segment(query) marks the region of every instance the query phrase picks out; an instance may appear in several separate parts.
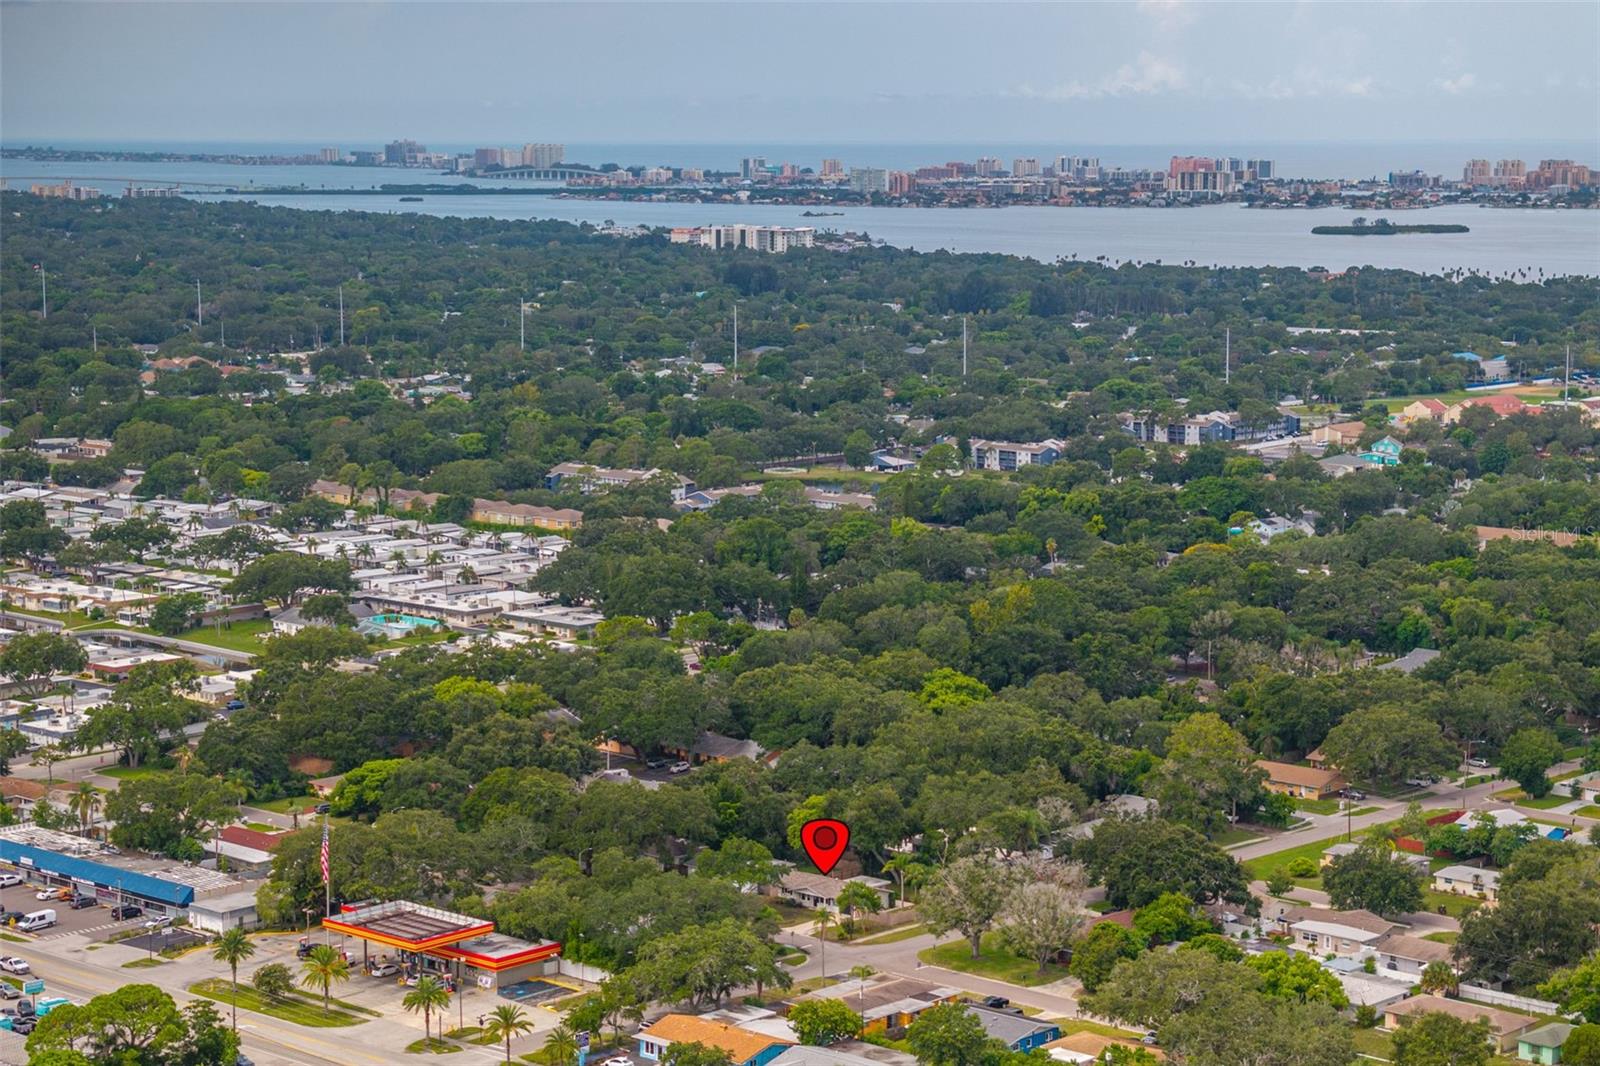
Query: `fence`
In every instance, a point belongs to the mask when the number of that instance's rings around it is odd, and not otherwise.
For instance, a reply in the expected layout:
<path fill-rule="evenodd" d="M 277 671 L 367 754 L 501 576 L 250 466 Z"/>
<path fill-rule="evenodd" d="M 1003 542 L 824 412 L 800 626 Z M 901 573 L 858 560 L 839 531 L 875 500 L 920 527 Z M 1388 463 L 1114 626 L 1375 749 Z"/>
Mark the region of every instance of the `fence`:
<path fill-rule="evenodd" d="M 611 977 L 611 973 L 601 968 L 562 957 L 558 963 L 558 974 L 596 984 L 600 983 Z"/>
<path fill-rule="evenodd" d="M 1468 983 L 1461 983 L 1459 992 L 1460 998 L 1489 1005 L 1509 1007 L 1519 1010 L 1540 1014 L 1559 1014 L 1559 1005 L 1555 1003 L 1495 990 Z"/>

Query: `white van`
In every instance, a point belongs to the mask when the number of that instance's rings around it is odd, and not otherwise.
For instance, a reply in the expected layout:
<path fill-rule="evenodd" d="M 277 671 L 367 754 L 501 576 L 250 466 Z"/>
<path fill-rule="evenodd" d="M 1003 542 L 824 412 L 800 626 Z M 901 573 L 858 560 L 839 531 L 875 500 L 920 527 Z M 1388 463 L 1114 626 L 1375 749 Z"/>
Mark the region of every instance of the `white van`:
<path fill-rule="evenodd" d="M 17 923 L 16 928 L 22 931 L 36 931 L 54 926 L 57 922 L 57 910 L 48 908 L 25 914 Z"/>

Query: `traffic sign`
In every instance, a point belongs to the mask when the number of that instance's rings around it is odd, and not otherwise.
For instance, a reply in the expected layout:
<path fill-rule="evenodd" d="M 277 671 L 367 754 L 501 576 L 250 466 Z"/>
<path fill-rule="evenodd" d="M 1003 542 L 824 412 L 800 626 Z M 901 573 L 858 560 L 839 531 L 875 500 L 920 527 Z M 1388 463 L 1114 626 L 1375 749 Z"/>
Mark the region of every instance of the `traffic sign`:
<path fill-rule="evenodd" d="M 44 993 L 46 986 L 44 980 L 29 980 L 23 984 L 23 994 L 30 996 L 35 996 Z"/>

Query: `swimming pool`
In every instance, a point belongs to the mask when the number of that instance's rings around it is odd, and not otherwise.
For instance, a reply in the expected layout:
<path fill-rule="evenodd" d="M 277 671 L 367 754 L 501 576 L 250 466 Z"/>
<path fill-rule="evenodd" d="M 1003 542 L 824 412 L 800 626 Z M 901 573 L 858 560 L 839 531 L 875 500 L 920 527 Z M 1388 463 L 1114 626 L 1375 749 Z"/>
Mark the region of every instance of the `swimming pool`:
<path fill-rule="evenodd" d="M 357 628 L 361 633 L 393 637 L 402 637 L 420 629 L 443 629 L 443 623 L 436 619 L 401 613 L 385 613 L 375 615 L 363 621 Z"/>

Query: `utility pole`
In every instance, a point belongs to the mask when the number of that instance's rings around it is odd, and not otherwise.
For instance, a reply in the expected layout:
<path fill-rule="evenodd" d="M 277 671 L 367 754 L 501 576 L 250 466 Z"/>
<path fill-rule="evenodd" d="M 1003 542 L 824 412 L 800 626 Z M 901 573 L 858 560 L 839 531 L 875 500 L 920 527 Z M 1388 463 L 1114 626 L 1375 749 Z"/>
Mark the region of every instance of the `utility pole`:
<path fill-rule="evenodd" d="M 41 279 L 41 290 L 42 316 L 43 320 L 48 318 L 48 304 L 46 274 L 45 269 L 41 261 L 39 268 Z"/>
<path fill-rule="evenodd" d="M 968 369 L 968 330 L 967 317 L 964 315 L 962 319 L 962 375 L 964 379 L 967 375 Z"/>
<path fill-rule="evenodd" d="M 197 314 L 197 328 L 203 327 L 203 305 L 201 299 L 201 284 L 198 278 L 196 284 Z"/>
<path fill-rule="evenodd" d="M 92 326 L 92 351 L 96 353 L 98 349 L 97 326 Z"/>
<path fill-rule="evenodd" d="M 219 319 L 220 338 L 219 342 L 222 348 L 226 350 L 225 325 L 225 319 Z"/>
<path fill-rule="evenodd" d="M 1225 354 L 1224 377 L 1225 385 L 1229 383 L 1231 379 L 1231 328 L 1225 328 Z"/>
<path fill-rule="evenodd" d="M 338 290 L 339 296 L 339 342 L 341 348 L 345 343 L 344 318 L 344 308 L 341 283 Z"/>
<path fill-rule="evenodd" d="M 525 299 L 519 298 L 519 353 L 525 352 L 525 321 L 526 303 Z"/>
<path fill-rule="evenodd" d="M 738 317 L 737 313 L 738 305 L 737 299 L 733 309 L 733 372 L 735 377 L 737 375 L 739 350 L 738 333 Z"/>
<path fill-rule="evenodd" d="M 1570 341 L 1565 347 L 1565 375 L 1563 391 L 1563 403 L 1569 402 L 1570 384 L 1571 364 Z"/>

